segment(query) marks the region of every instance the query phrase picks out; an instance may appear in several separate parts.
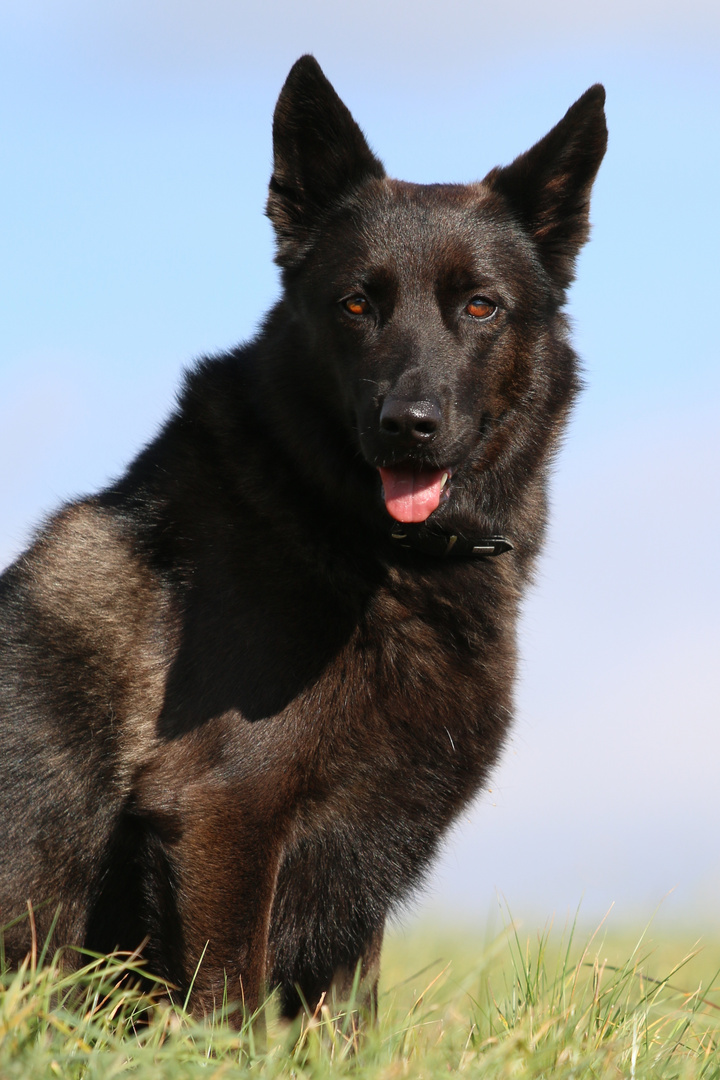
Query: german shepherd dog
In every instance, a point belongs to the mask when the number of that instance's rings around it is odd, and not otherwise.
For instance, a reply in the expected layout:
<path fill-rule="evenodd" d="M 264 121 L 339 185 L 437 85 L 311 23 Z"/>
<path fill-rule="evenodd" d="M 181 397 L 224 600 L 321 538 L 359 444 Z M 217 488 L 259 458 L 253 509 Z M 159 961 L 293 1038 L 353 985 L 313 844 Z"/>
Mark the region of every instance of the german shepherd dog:
<path fill-rule="evenodd" d="M 384 920 L 420 884 L 446 830 L 481 787 L 503 744 L 511 720 L 518 606 L 544 534 L 548 469 L 579 382 L 563 307 L 578 251 L 588 236 L 589 193 L 606 146 L 603 88 L 592 86 L 540 143 L 478 183 L 423 186 L 391 180 L 312 56 L 293 65 L 273 116 L 274 164 L 266 209 L 275 231 L 284 290 L 255 339 L 229 353 L 202 359 L 187 376 L 175 413 L 119 480 L 98 494 L 63 506 L 0 580 L 0 914 L 7 956 L 16 963 L 29 951 L 32 920 L 19 918 L 31 905 L 38 939 L 106 952 L 143 946 L 149 970 L 186 993 L 196 971 L 191 1006 L 201 1016 L 226 997 L 253 1011 L 273 987 L 286 1018 L 330 992 L 346 994 L 357 976 L 365 1003 L 375 1000 Z"/>

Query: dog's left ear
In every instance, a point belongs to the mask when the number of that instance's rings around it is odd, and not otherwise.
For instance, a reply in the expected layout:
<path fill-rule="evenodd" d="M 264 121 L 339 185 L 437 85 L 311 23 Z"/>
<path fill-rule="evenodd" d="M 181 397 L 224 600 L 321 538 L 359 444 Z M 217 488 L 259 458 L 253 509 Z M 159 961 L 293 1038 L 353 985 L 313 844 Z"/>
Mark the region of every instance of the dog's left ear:
<path fill-rule="evenodd" d="M 565 116 L 547 135 L 509 166 L 492 169 L 484 182 L 504 197 L 514 215 L 535 240 L 542 263 L 555 282 L 565 289 L 573 279 L 575 259 L 589 232 L 589 208 L 591 187 L 607 146 L 607 130 L 604 112 L 605 90 L 597 83 L 578 99 Z"/>
<path fill-rule="evenodd" d="M 345 195 L 368 179 L 386 175 L 383 166 L 370 149 L 362 132 L 313 57 L 306 54 L 294 64 L 281 91 L 275 110 L 273 124 L 274 163 L 266 211 L 274 226 L 277 239 L 276 261 L 283 267 L 290 266 L 303 254 L 312 238 L 314 228 L 326 212 Z"/>

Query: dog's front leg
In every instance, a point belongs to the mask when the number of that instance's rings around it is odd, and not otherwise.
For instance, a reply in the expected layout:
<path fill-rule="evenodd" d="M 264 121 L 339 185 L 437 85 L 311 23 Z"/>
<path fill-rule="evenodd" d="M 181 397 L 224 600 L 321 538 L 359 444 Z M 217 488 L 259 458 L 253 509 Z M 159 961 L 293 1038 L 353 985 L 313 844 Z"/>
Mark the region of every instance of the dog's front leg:
<path fill-rule="evenodd" d="M 161 949 L 167 958 L 166 969 L 176 972 L 183 994 L 190 991 L 190 1006 L 194 1015 L 206 1016 L 226 1005 L 237 1005 L 231 1020 L 238 1026 L 262 1004 L 265 990 L 269 923 L 282 842 L 278 826 L 239 803 L 232 793 L 204 792 L 183 811 L 181 829 L 167 849 L 175 899 L 176 929 L 166 934 Z"/>
<path fill-rule="evenodd" d="M 374 1019 L 377 1014 L 381 953 L 384 934 L 384 923 L 374 931 L 359 957 L 355 968 L 343 965 L 336 968 L 332 980 L 329 997 L 334 1009 L 350 1006 L 369 1019 Z"/>

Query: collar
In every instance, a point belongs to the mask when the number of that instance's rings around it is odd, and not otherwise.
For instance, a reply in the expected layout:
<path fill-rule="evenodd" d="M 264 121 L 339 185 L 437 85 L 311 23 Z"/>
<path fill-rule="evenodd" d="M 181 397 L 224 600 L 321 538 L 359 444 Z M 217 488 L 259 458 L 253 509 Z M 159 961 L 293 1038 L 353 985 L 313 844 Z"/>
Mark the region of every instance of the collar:
<path fill-rule="evenodd" d="M 481 537 L 467 537 L 458 530 L 442 530 L 430 527 L 424 523 L 406 523 L 396 522 L 391 530 L 390 539 L 398 546 L 419 551 L 439 558 L 480 558 L 496 556 L 513 550 L 513 544 L 506 538 L 501 536 Z"/>

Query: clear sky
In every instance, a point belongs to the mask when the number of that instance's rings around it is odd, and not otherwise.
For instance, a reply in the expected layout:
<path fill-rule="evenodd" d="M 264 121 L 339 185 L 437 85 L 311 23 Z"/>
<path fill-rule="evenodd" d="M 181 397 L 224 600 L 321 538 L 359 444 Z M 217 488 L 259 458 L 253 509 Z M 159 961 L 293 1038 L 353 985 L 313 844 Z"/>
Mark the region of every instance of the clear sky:
<path fill-rule="evenodd" d="M 4 0 L 0 8 L 0 566 L 21 551 L 32 524 L 66 497 L 92 491 L 118 472 L 156 428 L 171 405 L 182 367 L 200 353 L 232 345 L 250 334 L 277 291 L 270 228 L 262 213 L 271 157 L 270 126 L 274 100 L 292 61 L 312 50 L 392 174 L 414 181 L 471 181 L 530 146 L 595 80 L 606 83 L 610 145 L 595 189 L 593 238 L 583 255 L 570 306 L 588 382 L 555 476 L 553 523 L 537 586 L 525 607 L 518 723 L 507 754 L 491 785 L 448 846 L 425 903 L 484 919 L 497 889 L 517 912 L 562 915 L 580 901 L 591 918 L 614 902 L 620 915 L 648 914 L 670 889 L 666 911 L 685 918 L 717 917 L 720 884 L 720 645 L 719 348 L 720 9 L 715 1 L 570 3 L 371 0 L 351 7 L 328 1 L 244 3 L 237 0 Z"/>

